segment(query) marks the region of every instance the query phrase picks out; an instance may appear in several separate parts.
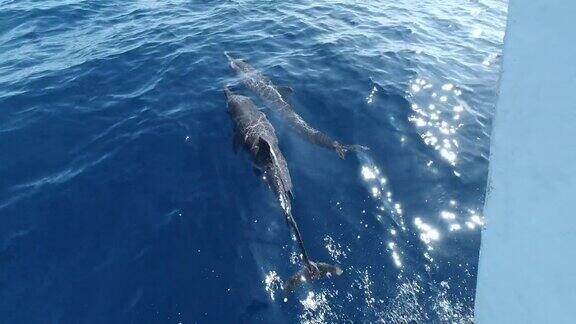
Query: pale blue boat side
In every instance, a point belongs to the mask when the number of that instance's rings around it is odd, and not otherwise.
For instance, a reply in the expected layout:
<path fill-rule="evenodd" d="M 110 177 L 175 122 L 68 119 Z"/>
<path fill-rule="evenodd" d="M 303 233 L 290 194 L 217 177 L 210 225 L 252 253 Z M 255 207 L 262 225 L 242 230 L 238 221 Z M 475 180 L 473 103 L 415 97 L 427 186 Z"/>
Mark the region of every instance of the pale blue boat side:
<path fill-rule="evenodd" d="M 500 96 L 497 107 L 491 146 L 489 195 L 485 206 L 486 227 L 482 239 L 476 306 L 477 323 L 575 323 L 576 291 L 576 64 L 575 20 L 576 2 L 541 0 L 524 1 L 512 0 L 509 9 L 508 28 L 505 42 Z"/>

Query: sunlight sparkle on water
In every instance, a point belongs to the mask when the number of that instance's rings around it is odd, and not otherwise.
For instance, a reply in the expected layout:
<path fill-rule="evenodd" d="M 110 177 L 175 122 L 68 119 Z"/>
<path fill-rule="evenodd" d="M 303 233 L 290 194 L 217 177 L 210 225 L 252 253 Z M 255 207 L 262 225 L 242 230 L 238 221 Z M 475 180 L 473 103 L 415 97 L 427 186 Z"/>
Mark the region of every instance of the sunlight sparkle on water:
<path fill-rule="evenodd" d="M 420 239 L 428 245 L 433 241 L 435 241 L 439 240 L 440 236 L 439 231 L 434 228 L 430 225 L 425 223 L 421 218 L 417 217 L 414 219 L 414 223 L 416 227 L 421 233 L 420 235 Z"/>
<path fill-rule="evenodd" d="M 415 117 L 413 118 L 409 118 L 409 122 L 410 121 L 414 122 L 417 127 L 423 127 L 427 125 L 427 123 L 423 118 L 419 117 Z"/>
<path fill-rule="evenodd" d="M 450 124 L 461 119 L 464 110 L 461 99 L 456 98 L 461 92 L 453 83 L 445 83 L 435 88 L 432 83 L 425 80 L 425 85 L 432 85 L 431 89 L 419 88 L 419 92 L 412 92 L 410 109 L 415 113 L 408 116 L 408 120 L 421 130 L 418 130 L 420 137 L 425 144 L 437 150 L 441 158 L 448 162 L 452 166 L 456 166 L 456 162 L 458 158 L 458 147 L 454 148 L 450 143 L 454 141 L 454 136 L 463 124 L 456 125 Z M 417 78 L 410 84 L 419 86 L 420 88 L 423 78 Z M 427 107 L 426 112 L 419 107 Z M 444 145 L 437 145 L 441 141 Z"/>
<path fill-rule="evenodd" d="M 307 294 L 305 299 L 299 300 L 305 311 L 299 315 L 300 323 L 307 324 L 312 324 L 331 323 L 335 321 L 335 315 L 330 304 L 329 298 L 335 297 L 328 291 L 323 290 L 323 291 L 316 293 L 311 291 Z"/>
<path fill-rule="evenodd" d="M 366 99 L 367 104 L 371 104 L 373 102 L 376 92 L 378 92 L 378 89 L 375 85 Z"/>
<path fill-rule="evenodd" d="M 264 281 L 265 287 L 265 291 L 269 294 L 272 301 L 276 300 L 275 299 L 275 295 L 274 297 L 275 292 L 281 289 L 283 285 L 282 281 L 278 274 L 274 271 L 271 271 L 266 274 Z"/>
<path fill-rule="evenodd" d="M 456 154 L 452 151 L 447 150 L 443 148 L 440 151 L 441 156 L 453 165 L 455 165 L 456 159 Z"/>
<path fill-rule="evenodd" d="M 402 265 L 401 258 L 400 260 L 400 255 L 397 250 L 397 245 L 393 242 L 388 242 L 387 246 L 390 251 L 391 251 L 391 255 L 394 263 L 396 267 L 401 267 Z"/>
<path fill-rule="evenodd" d="M 374 215 L 380 224 L 381 223 L 387 220 L 380 215 L 384 213 L 386 218 L 391 218 L 398 226 L 404 230 L 405 229 L 401 206 L 399 203 L 392 200 L 392 193 L 389 188 L 389 185 L 384 172 L 376 165 L 374 163 L 371 157 L 367 155 L 359 155 L 362 165 L 359 170 L 361 177 L 365 183 L 371 197 L 376 200 L 379 204 L 376 208 L 380 211 Z"/>
<path fill-rule="evenodd" d="M 482 219 L 479 215 L 474 214 L 470 217 L 470 221 L 479 226 L 483 226 L 484 225 L 484 221 Z"/>
<path fill-rule="evenodd" d="M 395 251 L 393 251 L 392 254 L 393 259 L 395 264 L 397 267 L 401 267 L 402 265 L 401 261 L 400 260 L 399 254 Z"/>
<path fill-rule="evenodd" d="M 450 224 L 449 229 L 449 231 L 457 231 L 461 229 L 463 227 L 459 224 Z"/>
<path fill-rule="evenodd" d="M 440 214 L 443 219 L 449 220 L 453 220 L 457 217 L 456 216 L 454 213 L 446 211 L 442 211 Z"/>
<path fill-rule="evenodd" d="M 364 180 L 371 180 L 376 178 L 376 174 L 375 173 L 370 167 L 366 166 L 362 166 L 361 169 L 361 173 Z"/>
<path fill-rule="evenodd" d="M 339 262 L 347 257 L 346 253 L 340 244 L 335 242 L 333 238 L 327 235 L 324 239 L 325 247 L 327 250 L 329 254 L 334 261 Z"/>

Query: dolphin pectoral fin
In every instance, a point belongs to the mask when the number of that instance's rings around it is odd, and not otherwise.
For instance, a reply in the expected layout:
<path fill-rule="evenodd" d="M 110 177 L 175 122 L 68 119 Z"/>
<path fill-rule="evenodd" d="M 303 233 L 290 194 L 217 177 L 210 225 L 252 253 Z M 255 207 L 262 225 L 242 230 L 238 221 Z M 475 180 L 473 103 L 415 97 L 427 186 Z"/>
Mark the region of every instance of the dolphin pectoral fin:
<path fill-rule="evenodd" d="M 279 86 L 278 85 L 277 90 L 281 96 L 285 99 L 294 92 L 292 88 L 288 86 Z"/>

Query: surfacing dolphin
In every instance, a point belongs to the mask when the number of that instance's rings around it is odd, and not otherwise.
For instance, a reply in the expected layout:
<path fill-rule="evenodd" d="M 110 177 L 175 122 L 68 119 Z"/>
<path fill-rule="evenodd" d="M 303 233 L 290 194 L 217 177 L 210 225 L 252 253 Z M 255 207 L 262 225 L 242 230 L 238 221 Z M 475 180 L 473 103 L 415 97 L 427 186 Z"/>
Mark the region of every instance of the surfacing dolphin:
<path fill-rule="evenodd" d="M 276 110 L 287 123 L 293 129 L 301 136 L 313 144 L 330 149 L 335 150 L 340 158 L 344 159 L 347 152 L 351 150 L 367 150 L 367 147 L 360 145 L 346 145 L 342 144 L 309 125 L 301 116 L 297 114 L 286 100 L 286 95 L 291 92 L 291 88 L 275 86 L 271 80 L 259 72 L 249 64 L 240 59 L 236 59 L 230 56 L 228 52 L 223 52 L 229 61 L 230 66 L 240 78 L 243 84 L 257 95 L 270 108 Z"/>
<path fill-rule="evenodd" d="M 257 168 L 262 172 L 263 178 L 268 184 L 278 200 L 288 224 L 295 236 L 300 250 L 305 267 L 289 279 L 283 287 L 285 291 L 291 291 L 303 282 L 334 275 L 339 275 L 343 272 L 339 267 L 325 263 L 311 261 L 307 253 L 298 227 L 292 215 L 291 199 L 292 195 L 292 184 L 286 161 L 279 148 L 275 130 L 266 117 L 253 103 L 248 97 L 235 94 L 225 87 L 224 89 L 229 113 L 234 125 L 234 148 L 236 152 L 241 145 L 248 152 Z"/>

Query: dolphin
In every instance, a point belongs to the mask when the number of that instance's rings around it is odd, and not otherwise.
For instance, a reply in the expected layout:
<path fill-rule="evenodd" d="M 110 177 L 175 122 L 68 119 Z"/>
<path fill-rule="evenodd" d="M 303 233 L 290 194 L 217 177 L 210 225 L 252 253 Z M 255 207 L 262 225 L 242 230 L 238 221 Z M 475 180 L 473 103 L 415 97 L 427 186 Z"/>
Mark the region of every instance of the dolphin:
<path fill-rule="evenodd" d="M 306 250 L 297 224 L 292 215 L 292 184 L 286 160 L 279 148 L 275 130 L 266 117 L 254 104 L 248 97 L 232 93 L 228 88 L 224 86 L 224 91 L 228 107 L 228 111 L 233 123 L 234 133 L 233 147 L 236 153 L 241 146 L 247 151 L 256 167 L 263 174 L 262 178 L 269 186 L 278 200 L 288 225 L 292 231 L 298 244 L 304 264 L 304 268 L 291 277 L 283 287 L 285 291 L 291 291 L 304 282 L 325 277 L 342 274 L 342 270 L 337 266 L 321 262 L 316 263 L 311 261 Z"/>
<path fill-rule="evenodd" d="M 230 66 L 241 79 L 242 83 L 253 92 L 270 108 L 278 112 L 283 119 L 287 122 L 290 127 L 306 140 L 316 145 L 330 149 L 335 150 L 340 158 L 344 159 L 347 152 L 353 150 L 367 150 L 367 147 L 360 145 L 346 145 L 342 144 L 325 134 L 309 125 L 291 106 L 286 100 L 286 96 L 292 92 L 291 88 L 278 86 L 272 83 L 272 81 L 243 60 L 234 58 L 227 52 L 223 53 L 227 57 Z"/>

